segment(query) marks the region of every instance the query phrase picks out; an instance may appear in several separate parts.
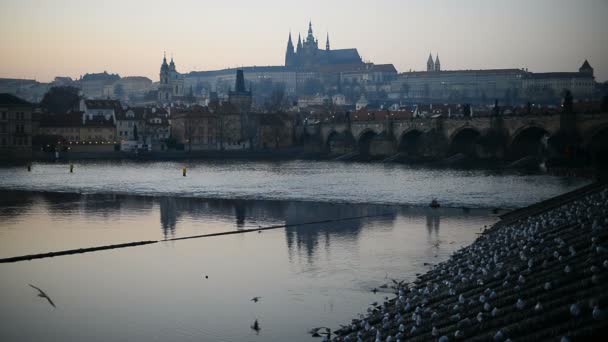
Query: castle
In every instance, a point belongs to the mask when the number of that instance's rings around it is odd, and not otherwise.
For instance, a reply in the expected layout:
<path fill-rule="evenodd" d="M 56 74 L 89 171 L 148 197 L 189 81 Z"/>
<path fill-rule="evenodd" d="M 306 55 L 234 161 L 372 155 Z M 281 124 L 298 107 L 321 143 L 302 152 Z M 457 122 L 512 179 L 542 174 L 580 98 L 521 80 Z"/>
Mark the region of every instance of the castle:
<path fill-rule="evenodd" d="M 318 44 L 318 40 L 314 37 L 311 22 L 309 22 L 308 34 L 304 41 L 301 40 L 301 36 L 298 33 L 298 39 L 297 46 L 294 48 L 290 31 L 289 35 L 285 57 L 285 67 L 305 68 L 309 69 L 327 65 L 362 65 L 363 62 L 356 48 L 346 49 L 337 49 L 333 50 L 330 48 L 329 35 L 327 35 L 326 40 L 325 49 L 319 49 Z"/>

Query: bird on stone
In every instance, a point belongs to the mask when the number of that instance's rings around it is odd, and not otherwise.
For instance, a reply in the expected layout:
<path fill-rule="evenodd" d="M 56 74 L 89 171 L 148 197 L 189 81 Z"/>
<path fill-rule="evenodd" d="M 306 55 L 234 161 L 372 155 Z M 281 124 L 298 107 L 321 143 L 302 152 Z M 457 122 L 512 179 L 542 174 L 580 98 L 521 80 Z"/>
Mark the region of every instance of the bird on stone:
<path fill-rule="evenodd" d="M 259 323 L 257 319 L 256 318 L 252 326 L 251 325 L 251 329 L 252 329 L 257 332 L 258 334 L 261 329 Z"/>
<path fill-rule="evenodd" d="M 578 304 L 574 303 L 576 304 L 572 304 L 569 309 L 571 314 L 574 316 L 579 316 L 581 311 L 578 305 Z"/>
<path fill-rule="evenodd" d="M 38 295 L 38 297 L 45 298 L 53 308 L 56 308 L 56 306 L 49 296 L 42 290 L 39 288 L 31 284 L 27 284 L 31 287 L 35 289 L 39 292 Z"/>

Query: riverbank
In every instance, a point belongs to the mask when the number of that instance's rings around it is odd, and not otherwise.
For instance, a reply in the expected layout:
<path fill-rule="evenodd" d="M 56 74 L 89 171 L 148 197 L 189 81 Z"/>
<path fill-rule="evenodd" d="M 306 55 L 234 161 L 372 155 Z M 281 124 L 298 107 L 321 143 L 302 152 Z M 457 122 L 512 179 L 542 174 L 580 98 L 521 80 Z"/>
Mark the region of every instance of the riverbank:
<path fill-rule="evenodd" d="M 472 244 L 454 253 L 448 261 L 438 264 L 411 284 L 391 283 L 398 297 L 370 308 L 367 316 L 355 319 L 347 326 L 337 331 L 335 341 L 426 341 L 433 340 L 446 341 L 461 340 L 484 341 L 534 341 L 551 339 L 572 340 L 592 340 L 605 334 L 608 329 L 608 294 L 605 290 L 608 279 L 608 190 L 606 184 L 596 184 L 502 216 L 502 220 L 486 231 Z"/>

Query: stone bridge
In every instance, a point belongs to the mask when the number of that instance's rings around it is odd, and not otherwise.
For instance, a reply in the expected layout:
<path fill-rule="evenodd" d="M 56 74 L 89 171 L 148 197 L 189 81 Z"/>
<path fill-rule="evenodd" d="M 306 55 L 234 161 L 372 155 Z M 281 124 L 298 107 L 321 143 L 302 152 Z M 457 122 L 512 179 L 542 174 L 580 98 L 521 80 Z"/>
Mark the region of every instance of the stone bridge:
<path fill-rule="evenodd" d="M 331 154 L 344 154 L 353 152 L 374 157 L 386 157 L 397 153 L 412 157 L 443 157 L 459 153 L 481 157 L 491 157 L 516 159 L 530 155 L 537 155 L 541 150 L 545 152 L 553 149 L 553 153 L 565 148 L 564 136 L 576 137 L 576 148 L 597 153 L 599 149 L 605 150 L 608 134 L 608 112 L 598 114 L 561 114 L 537 116 L 497 116 L 462 118 L 416 118 L 401 120 L 360 121 L 319 123 L 305 126 L 306 135 Z M 574 148 L 569 140 L 569 148 Z"/>

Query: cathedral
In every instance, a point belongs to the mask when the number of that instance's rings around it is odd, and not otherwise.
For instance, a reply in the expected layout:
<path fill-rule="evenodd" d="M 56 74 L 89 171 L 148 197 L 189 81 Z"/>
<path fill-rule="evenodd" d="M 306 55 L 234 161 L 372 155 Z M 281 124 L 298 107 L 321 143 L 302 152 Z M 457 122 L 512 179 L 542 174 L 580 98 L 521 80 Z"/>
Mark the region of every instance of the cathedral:
<path fill-rule="evenodd" d="M 184 96 L 184 79 L 182 75 L 176 71 L 176 67 L 172 57 L 169 64 L 167 63 L 166 54 L 163 58 L 163 62 L 160 69 L 160 83 L 158 93 L 158 101 L 164 103 L 169 103 Z"/>
<path fill-rule="evenodd" d="M 314 37 L 311 23 L 309 22 L 308 34 L 304 41 L 301 40 L 301 36 L 299 34 L 297 45 L 295 49 L 292 41 L 291 32 L 289 34 L 285 58 L 285 67 L 306 68 L 304 69 L 315 68 L 320 66 L 343 65 L 354 65 L 363 64 L 363 62 L 357 50 L 358 49 L 330 49 L 329 35 L 327 35 L 325 49 L 319 49 L 318 44 L 318 40 Z"/>

